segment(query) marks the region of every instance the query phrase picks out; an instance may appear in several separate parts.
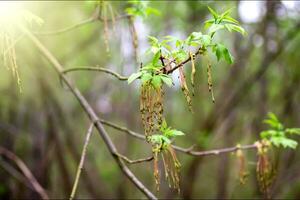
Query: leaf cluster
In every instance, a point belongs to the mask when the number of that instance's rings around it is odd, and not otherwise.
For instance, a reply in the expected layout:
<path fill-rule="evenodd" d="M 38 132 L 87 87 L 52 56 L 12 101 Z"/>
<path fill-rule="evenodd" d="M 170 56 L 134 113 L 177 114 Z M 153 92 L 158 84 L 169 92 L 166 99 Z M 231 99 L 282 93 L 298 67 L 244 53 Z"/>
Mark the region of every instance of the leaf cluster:
<path fill-rule="evenodd" d="M 294 149 L 296 148 L 298 143 L 294 140 L 287 137 L 287 135 L 300 135 L 300 128 L 285 128 L 281 122 L 278 119 L 274 113 L 269 113 L 268 115 L 268 119 L 264 120 L 264 123 L 268 124 L 271 128 L 268 130 L 262 131 L 260 134 L 261 138 L 270 141 L 274 146 L 279 147 L 290 148 Z"/>
<path fill-rule="evenodd" d="M 155 134 L 150 136 L 150 142 L 153 144 L 155 144 L 161 147 L 161 149 L 163 149 L 167 147 L 167 146 L 171 144 L 171 140 L 176 137 L 185 135 L 184 133 L 178 130 L 174 129 L 173 128 L 168 126 L 165 120 L 164 120 L 161 125 L 160 130 L 162 134 Z"/>
<path fill-rule="evenodd" d="M 146 1 L 136 0 L 134 1 L 128 1 L 128 2 L 130 5 L 130 7 L 126 8 L 125 11 L 128 15 L 130 15 L 134 17 L 140 17 L 144 18 L 152 14 L 156 15 L 160 15 L 160 11 L 152 7 L 149 7 L 148 4 L 150 2 Z"/>

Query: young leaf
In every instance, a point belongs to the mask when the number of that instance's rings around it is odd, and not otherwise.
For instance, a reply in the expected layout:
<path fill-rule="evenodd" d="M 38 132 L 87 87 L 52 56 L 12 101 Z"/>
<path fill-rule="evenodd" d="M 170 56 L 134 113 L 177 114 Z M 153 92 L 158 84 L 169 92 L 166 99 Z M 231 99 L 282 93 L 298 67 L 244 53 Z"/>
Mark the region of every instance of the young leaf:
<path fill-rule="evenodd" d="M 161 77 L 162 76 L 157 75 L 155 77 L 154 75 L 151 81 L 152 84 L 155 89 L 159 89 L 161 85 L 161 80 L 162 82 Z"/>
<path fill-rule="evenodd" d="M 128 84 L 130 84 L 131 83 L 142 75 L 142 72 L 136 72 L 138 73 L 134 73 L 131 75 L 130 76 L 128 79 Z"/>
<path fill-rule="evenodd" d="M 150 80 L 151 78 L 152 80 L 152 75 L 149 73 L 143 73 L 143 76 L 142 74 L 141 79 L 142 83 L 144 83 Z"/>
<path fill-rule="evenodd" d="M 209 11 L 213 16 L 215 20 L 219 18 L 219 16 L 213 9 L 208 6 L 207 6 L 209 10 Z"/>
<path fill-rule="evenodd" d="M 300 128 L 287 128 L 286 131 L 288 134 L 293 134 L 300 135 Z"/>
<path fill-rule="evenodd" d="M 181 136 L 185 135 L 182 131 L 174 130 L 172 130 L 172 135 L 175 136 Z"/>
<path fill-rule="evenodd" d="M 160 76 L 161 79 L 164 83 L 170 87 L 172 86 L 173 82 L 171 77 L 169 76 Z"/>

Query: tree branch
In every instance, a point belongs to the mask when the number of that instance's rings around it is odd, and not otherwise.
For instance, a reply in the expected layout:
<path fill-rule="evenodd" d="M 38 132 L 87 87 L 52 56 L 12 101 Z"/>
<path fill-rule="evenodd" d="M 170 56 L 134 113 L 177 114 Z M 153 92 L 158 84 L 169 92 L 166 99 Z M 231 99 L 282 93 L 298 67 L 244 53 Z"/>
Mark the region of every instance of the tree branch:
<path fill-rule="evenodd" d="M 84 20 L 78 23 L 61 29 L 53 31 L 43 32 L 32 32 L 36 35 L 41 36 L 45 36 L 56 35 L 64 33 L 80 27 L 94 22 L 97 21 L 97 18 L 91 17 L 89 18 Z"/>
<path fill-rule="evenodd" d="M 49 198 L 46 192 L 43 188 L 38 182 L 29 169 L 23 161 L 17 156 L 12 152 L 5 148 L 1 146 L 0 147 L 0 155 L 2 155 L 11 160 L 15 163 L 22 172 L 26 178 L 32 185 L 35 190 L 40 196 L 43 199 L 49 199 Z"/>
<path fill-rule="evenodd" d="M 97 6 L 92 16 L 87 19 L 84 20 L 80 22 L 75 24 L 58 30 L 45 32 L 32 32 L 36 35 L 41 36 L 45 36 L 56 35 L 64 33 L 75 29 L 91 23 L 98 21 L 104 21 L 104 20 L 100 15 L 100 10 L 99 6 Z M 124 14 L 126 15 L 121 15 L 116 17 L 114 20 L 118 20 L 120 19 L 127 18 L 131 15 Z M 111 19 L 106 19 L 107 22 L 112 21 L 114 21 Z"/>
<path fill-rule="evenodd" d="M 81 156 L 79 165 L 78 166 L 75 180 L 73 186 L 71 194 L 69 199 L 72 200 L 75 196 L 76 191 L 78 184 L 82 169 L 83 169 L 87 147 L 89 143 L 90 138 L 93 128 L 94 124 L 92 123 L 89 128 L 86 135 L 85 142 L 83 147 Z"/>
<path fill-rule="evenodd" d="M 217 155 L 227 153 L 234 152 L 240 149 L 240 150 L 244 150 L 255 149 L 257 148 L 256 144 L 249 144 L 251 145 L 238 146 L 226 148 L 217 149 L 213 150 L 203 151 L 193 151 L 194 145 L 188 148 L 178 147 L 180 146 L 172 145 L 172 146 L 176 151 L 190 155 L 195 156 L 200 156 Z M 117 125 L 111 122 L 105 121 L 107 120 L 100 119 L 101 123 L 105 125 L 109 126 L 115 129 L 126 133 L 141 140 L 146 140 L 145 136 L 143 135 L 130 130 L 128 128 Z"/>
<path fill-rule="evenodd" d="M 190 61 L 191 61 L 191 57 L 190 55 L 187 59 L 181 62 L 171 69 L 166 72 L 168 74 L 173 73 L 175 70 L 184 65 Z M 204 49 L 201 47 L 193 54 L 195 58 L 193 59 L 197 58 L 195 57 L 203 53 Z"/>
<path fill-rule="evenodd" d="M 111 139 L 104 128 L 99 119 L 97 115 L 93 109 L 79 90 L 63 72 L 62 74 L 63 68 L 59 62 L 53 55 L 29 30 L 22 26 L 20 28 L 28 37 L 38 49 L 46 58 L 57 72 L 61 78 L 65 83 L 72 93 L 76 98 L 90 119 L 93 123 L 99 134 L 101 136 L 109 151 L 122 171 L 137 188 L 142 192 L 150 199 L 157 199 L 144 185 L 144 184 L 140 182 L 125 164 L 120 157 L 116 156 L 117 150 Z"/>
<path fill-rule="evenodd" d="M 119 157 L 125 161 L 130 164 L 135 164 L 143 162 L 147 162 L 153 160 L 154 157 L 152 156 L 148 156 L 150 157 L 135 160 L 131 160 L 125 156 L 121 154 L 117 153 L 114 154 Z"/>
<path fill-rule="evenodd" d="M 111 75 L 122 81 L 126 81 L 128 78 L 108 69 L 99 67 L 98 66 L 94 67 L 90 66 L 79 66 L 81 67 L 76 67 L 64 69 L 62 72 L 62 73 L 66 73 L 74 71 L 98 71 L 106 73 Z"/>

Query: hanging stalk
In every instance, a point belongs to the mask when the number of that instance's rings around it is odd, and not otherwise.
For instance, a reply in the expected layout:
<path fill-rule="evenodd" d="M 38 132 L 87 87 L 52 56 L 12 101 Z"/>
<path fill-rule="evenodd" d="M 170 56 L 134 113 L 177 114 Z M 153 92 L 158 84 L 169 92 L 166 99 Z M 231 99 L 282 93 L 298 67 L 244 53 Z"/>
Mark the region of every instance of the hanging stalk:
<path fill-rule="evenodd" d="M 102 20 L 103 18 L 104 30 L 103 28 L 104 34 L 103 33 L 104 39 L 104 41 L 106 49 L 106 51 L 108 55 L 110 54 L 109 41 L 108 25 L 107 14 L 107 10 L 106 3 L 108 2 L 101 1 L 100 4 L 101 10 Z"/>
<path fill-rule="evenodd" d="M 269 158 L 267 154 L 268 149 L 269 148 L 262 145 L 266 145 L 264 143 L 258 145 L 258 159 L 256 167 L 257 176 L 257 180 L 259 185 L 259 187 L 262 193 L 264 193 L 266 198 L 270 199 L 271 198 L 270 196 L 269 189 L 272 184 L 274 177 L 274 170 L 271 163 Z"/>
<path fill-rule="evenodd" d="M 140 105 L 140 110 L 142 118 L 142 120 L 145 132 L 145 135 L 148 136 L 152 135 L 154 131 L 159 131 L 160 125 L 161 127 L 163 112 L 163 98 L 164 92 L 163 94 L 162 85 L 161 87 L 157 89 L 153 87 L 149 80 L 148 82 L 142 84 L 141 88 Z"/>
<path fill-rule="evenodd" d="M 13 38 L 12 37 L 12 33 L 8 33 L 10 32 L 7 30 L 5 30 L 1 32 L 0 37 L 1 35 L 1 39 L 2 47 L 1 45 L 2 50 L 3 62 L 5 66 L 6 66 L 8 70 L 11 70 L 13 77 L 17 80 L 17 84 L 19 88 L 20 92 L 22 92 L 21 81 L 18 70 L 18 66 L 16 60 L 16 55 Z"/>
<path fill-rule="evenodd" d="M 182 91 L 183 92 L 185 97 L 188 104 L 188 107 L 191 112 L 193 112 L 192 107 L 192 101 L 189 93 L 189 89 L 188 89 L 185 77 L 183 70 L 183 67 L 182 66 L 178 68 L 179 72 L 179 78 Z"/>
<path fill-rule="evenodd" d="M 192 92 L 193 97 L 195 93 L 195 87 L 194 82 L 196 71 L 194 60 L 194 56 L 196 56 L 190 52 L 189 52 L 191 60 L 192 67 L 191 78 Z"/>
<path fill-rule="evenodd" d="M 132 38 L 132 43 L 134 50 L 134 56 L 137 63 L 138 61 L 138 38 L 136 29 L 134 23 L 134 18 L 131 16 L 128 17 L 130 31 Z"/>
<path fill-rule="evenodd" d="M 211 68 L 212 68 L 211 64 L 209 62 L 207 65 L 207 75 L 208 79 L 207 77 L 208 85 L 208 89 L 211 94 L 211 97 L 214 104 L 215 102 L 215 101 L 213 89 L 212 74 Z"/>
<path fill-rule="evenodd" d="M 241 149 L 239 149 L 238 151 L 237 149 L 236 155 L 238 160 L 239 174 L 239 179 L 240 183 L 244 185 L 246 181 L 246 178 L 248 174 L 246 167 L 246 162 L 245 157 Z"/>

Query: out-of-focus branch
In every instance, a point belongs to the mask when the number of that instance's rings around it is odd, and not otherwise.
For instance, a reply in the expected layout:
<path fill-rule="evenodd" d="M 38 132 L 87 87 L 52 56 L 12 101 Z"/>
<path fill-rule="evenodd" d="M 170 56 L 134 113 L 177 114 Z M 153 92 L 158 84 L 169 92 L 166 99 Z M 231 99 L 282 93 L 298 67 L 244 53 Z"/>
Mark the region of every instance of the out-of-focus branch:
<path fill-rule="evenodd" d="M 9 173 L 16 179 L 22 183 L 27 187 L 35 191 L 35 190 L 31 184 L 30 184 L 26 178 L 25 179 L 23 174 L 22 174 L 7 162 L 5 161 L 3 160 L 5 159 L 0 158 L 0 166 Z"/>
<path fill-rule="evenodd" d="M 74 71 L 98 71 L 106 73 L 111 75 L 122 81 L 125 81 L 129 78 L 124 76 L 123 76 L 111 70 L 105 68 L 89 66 L 79 66 L 81 67 L 76 67 L 64 69 L 62 72 L 62 73 L 66 73 Z"/>
<path fill-rule="evenodd" d="M 53 31 L 43 32 L 34 32 L 35 35 L 41 36 L 45 36 L 56 35 L 64 33 L 75 29 L 80 27 L 94 22 L 97 21 L 97 18 L 92 17 L 87 19 L 86 19 L 78 23 L 61 29 Z"/>
<path fill-rule="evenodd" d="M 17 156 L 12 152 L 1 146 L 0 147 L 0 155 L 2 155 L 14 162 L 22 172 L 26 178 L 32 185 L 35 190 L 40 196 L 43 199 L 49 199 L 49 198 L 46 192 L 43 188 L 38 182 L 29 169 L 23 161 Z"/>
<path fill-rule="evenodd" d="M 50 51 L 39 41 L 37 37 L 24 27 L 20 25 L 20 28 L 28 37 L 31 41 L 48 61 L 50 62 L 52 67 L 56 70 L 59 75 L 64 83 L 65 83 L 72 93 L 76 98 L 86 113 L 102 138 L 108 149 L 111 154 L 122 171 L 137 188 L 142 192 L 150 199 L 158 199 L 150 192 L 148 188 L 146 188 L 144 184 L 140 182 L 126 165 L 122 159 L 116 155 L 117 150 L 114 144 L 108 134 L 104 128 L 97 115 L 93 109 L 79 90 L 63 72 L 63 67 Z"/>
<path fill-rule="evenodd" d="M 99 6 L 97 6 L 92 16 L 87 19 L 84 20 L 80 22 L 75 24 L 58 30 L 43 32 L 33 32 L 35 35 L 44 36 L 56 35 L 64 33 L 75 29 L 97 21 L 104 21 L 104 20 L 100 15 L 100 10 Z M 110 22 L 115 20 L 119 20 L 124 18 L 128 18 L 130 16 L 126 14 L 125 15 L 121 15 L 114 18 L 114 20 L 112 19 L 106 19 L 106 22 Z"/>
<path fill-rule="evenodd" d="M 86 135 L 85 142 L 83 147 L 81 156 L 79 165 L 78 166 L 76 175 L 72 190 L 70 197 L 70 200 L 74 198 L 75 196 L 76 191 L 78 184 L 82 169 L 83 169 L 87 147 L 88 146 L 92 131 L 94 124 L 92 123 L 89 128 Z"/>
<path fill-rule="evenodd" d="M 187 148 L 180 147 L 175 145 L 172 145 L 172 146 L 176 151 L 190 155 L 195 156 L 201 156 L 218 155 L 226 153 L 234 152 L 238 150 L 243 150 L 256 149 L 258 145 L 254 144 L 250 144 L 250 145 L 237 146 L 233 147 L 217 149 L 205 151 L 195 151 L 193 150 L 194 146 Z M 130 135 L 139 139 L 144 140 L 146 139 L 144 135 L 137 133 L 128 129 L 128 128 L 120 126 L 108 121 L 100 119 L 101 123 L 105 125 L 109 126 L 115 129 L 126 133 Z"/>

